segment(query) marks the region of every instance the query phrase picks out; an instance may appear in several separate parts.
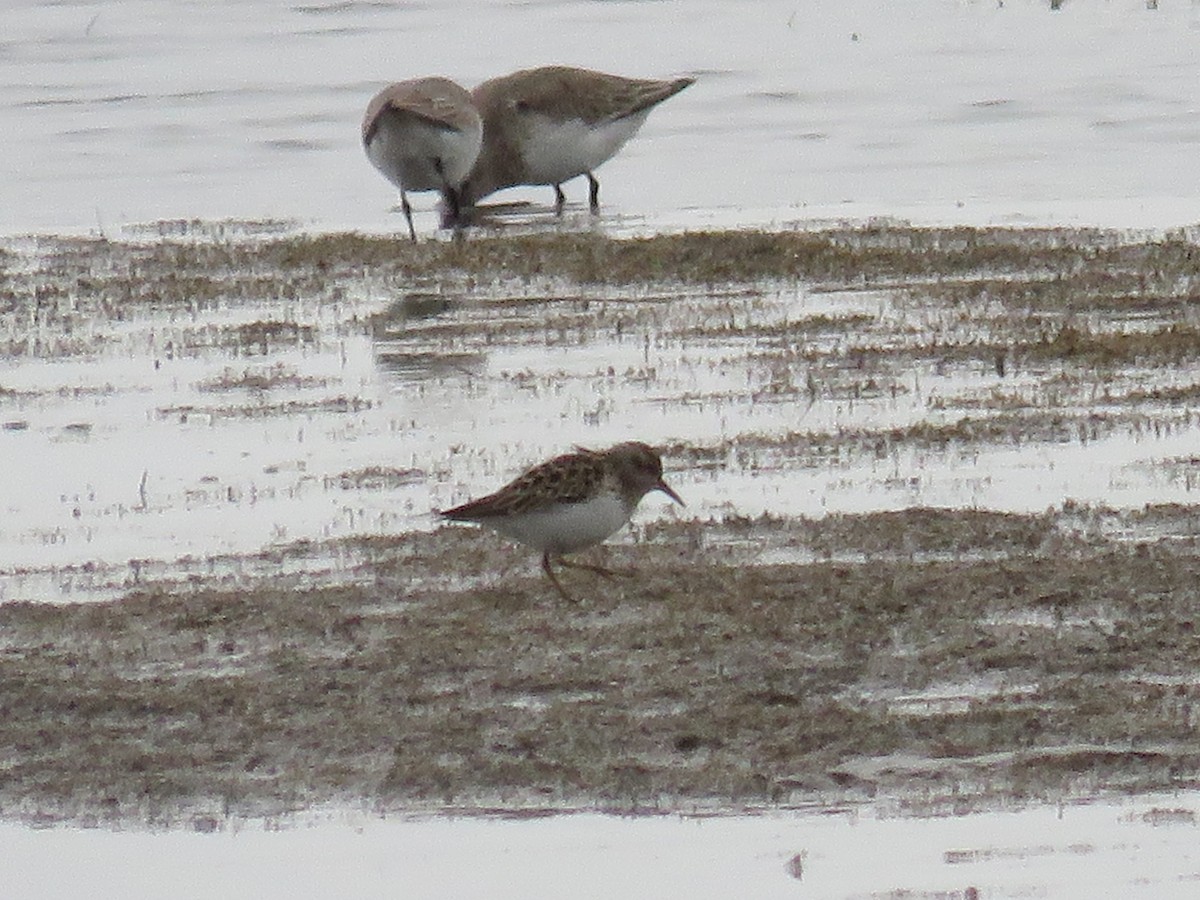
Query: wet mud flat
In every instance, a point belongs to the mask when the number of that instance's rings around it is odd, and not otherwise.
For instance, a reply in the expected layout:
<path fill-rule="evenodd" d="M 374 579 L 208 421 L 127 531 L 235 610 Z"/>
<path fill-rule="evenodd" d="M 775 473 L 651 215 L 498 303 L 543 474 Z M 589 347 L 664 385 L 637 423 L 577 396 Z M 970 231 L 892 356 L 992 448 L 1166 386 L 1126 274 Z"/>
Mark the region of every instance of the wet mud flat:
<path fill-rule="evenodd" d="M 71 362 L 174 321 L 170 350 L 155 343 L 145 353 L 234 359 L 195 388 L 206 404 L 174 403 L 165 419 L 331 421 L 363 415 L 363 396 L 337 374 L 305 368 L 323 344 L 368 340 L 382 366 L 419 367 L 422 390 L 442 378 L 470 393 L 501 380 L 541 400 L 559 382 L 647 391 L 664 411 L 669 481 L 694 505 L 670 519 L 643 508 L 631 533 L 591 555 L 632 574 L 610 581 L 566 573 L 576 604 L 556 598 L 527 552 L 481 532 L 394 520 L 350 534 L 287 539 L 233 554 L 38 561 L 18 534 L 6 577 L 92 577 L 105 588 L 86 603 L 26 596 L 0 605 L 0 816 L 28 820 L 131 821 L 211 827 L 229 817 L 276 815 L 332 802 L 386 809 L 708 811 L 884 798 L 916 813 L 958 812 L 1015 802 L 1194 787 L 1200 770 L 1195 704 L 1200 688 L 1194 455 L 1181 451 L 1197 427 L 1199 258 L 1191 235 L 876 227 L 771 233 L 737 232 L 615 239 L 592 233 L 509 235 L 417 245 L 355 235 L 297 236 L 248 227 L 187 225 L 126 241 L 39 239 L 12 243 L 0 262 L 6 377 L 29 362 Z M 1109 483 L 1151 475 L 1162 502 L 1134 505 L 1033 497 L 1025 510 L 899 502 L 817 515 L 737 501 L 758 480 L 779 494 L 814 471 L 833 471 L 851 495 L 870 471 L 905 495 L 928 467 L 956 471 L 993 452 L 1025 458 L 1109 442 L 1149 447 L 1148 463 L 1120 464 Z M 331 467 L 321 490 L 426 503 L 456 496 L 464 468 L 381 455 L 374 466 Z M 487 368 L 481 358 L 567 346 L 636 360 L 572 371 Z M 9 436 L 38 431 L 39 405 L 64 398 L 0 379 L 0 403 Z M 473 484 L 496 483 L 514 460 L 460 451 Z M 709 430 L 685 417 L 698 408 L 721 413 Z M 596 423 L 612 414 L 589 406 L 579 416 Z M 216 486 L 235 515 L 241 500 Z"/>

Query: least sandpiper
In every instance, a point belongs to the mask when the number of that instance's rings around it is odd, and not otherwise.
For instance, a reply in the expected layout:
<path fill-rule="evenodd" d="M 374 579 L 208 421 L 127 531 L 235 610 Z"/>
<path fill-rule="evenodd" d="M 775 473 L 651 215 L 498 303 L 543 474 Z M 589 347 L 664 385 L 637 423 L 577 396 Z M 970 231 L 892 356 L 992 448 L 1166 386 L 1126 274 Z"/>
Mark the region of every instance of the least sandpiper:
<path fill-rule="evenodd" d="M 660 454 L 642 442 L 627 442 L 599 451 L 581 448 L 538 465 L 494 493 L 440 513 L 444 519 L 479 523 L 542 552 L 542 568 L 563 599 L 571 599 L 550 567 L 552 557 L 565 566 L 591 570 L 603 575 L 614 574 L 603 568 L 564 560 L 561 556 L 598 544 L 626 524 L 643 496 L 657 489 L 683 506 L 683 500 L 664 481 Z"/>
<path fill-rule="evenodd" d="M 429 77 L 395 83 L 383 89 L 369 102 L 362 124 L 362 139 L 369 161 L 401 191 L 401 203 L 412 240 L 417 240 L 406 191 L 439 190 L 446 206 L 446 223 L 458 224 L 460 209 L 460 187 L 479 155 L 483 131 L 481 119 L 465 89 L 447 78 Z"/>
<path fill-rule="evenodd" d="M 566 201 L 560 184 L 577 176 L 586 174 L 590 186 L 589 201 L 592 212 L 599 210 L 599 183 L 593 171 L 617 152 L 637 132 L 653 107 L 692 84 L 695 79 L 639 80 L 577 68 L 554 66 L 519 71 L 481 83 L 471 94 L 484 123 L 484 142 L 474 167 L 462 189 L 462 200 L 467 206 L 500 189 L 517 185 L 553 185 L 559 212 Z"/>

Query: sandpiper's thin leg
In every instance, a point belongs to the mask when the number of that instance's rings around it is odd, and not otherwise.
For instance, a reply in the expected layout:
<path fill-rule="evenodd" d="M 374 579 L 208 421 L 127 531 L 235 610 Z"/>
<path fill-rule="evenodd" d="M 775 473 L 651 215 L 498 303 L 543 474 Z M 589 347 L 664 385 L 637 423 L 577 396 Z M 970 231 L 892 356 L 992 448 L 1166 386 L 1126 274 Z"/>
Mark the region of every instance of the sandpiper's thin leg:
<path fill-rule="evenodd" d="M 454 188 L 447 186 L 442 189 L 442 196 L 444 208 L 441 224 L 443 228 L 452 227 L 456 232 L 461 230 L 464 221 L 460 192 Z"/>
<path fill-rule="evenodd" d="M 406 196 L 405 192 L 401 191 L 401 206 L 407 222 L 410 233 L 411 240 L 415 243 L 417 239 L 413 222 L 411 206 Z"/>
<path fill-rule="evenodd" d="M 542 568 L 545 573 L 563 599 L 568 602 L 574 602 L 572 597 L 567 593 L 553 572 L 550 565 L 550 555 L 547 551 L 542 558 Z"/>
<path fill-rule="evenodd" d="M 566 198 L 560 184 L 554 184 L 555 198 L 555 208 L 556 214 L 561 215 L 565 206 Z"/>
<path fill-rule="evenodd" d="M 589 201 L 590 211 L 594 214 L 598 213 L 600 208 L 598 196 L 599 196 L 599 182 L 591 172 L 587 172 L 587 176 L 589 183 Z"/>

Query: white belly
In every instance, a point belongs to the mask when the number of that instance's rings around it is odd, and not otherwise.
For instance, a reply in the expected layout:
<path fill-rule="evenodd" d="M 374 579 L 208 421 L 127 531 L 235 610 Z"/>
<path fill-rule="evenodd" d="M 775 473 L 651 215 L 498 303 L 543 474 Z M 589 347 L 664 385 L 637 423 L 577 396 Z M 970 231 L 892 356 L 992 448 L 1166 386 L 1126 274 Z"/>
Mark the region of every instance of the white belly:
<path fill-rule="evenodd" d="M 514 516 L 491 519 L 485 522 L 501 534 L 544 552 L 555 554 L 571 553 L 600 543 L 627 523 L 631 515 L 617 495 L 606 493 L 586 502 L 560 505 L 546 510 L 529 512 Z"/>
<path fill-rule="evenodd" d="M 526 123 L 527 131 L 522 147 L 522 154 L 528 176 L 527 181 L 534 184 L 558 184 L 595 169 L 611 157 L 634 135 L 644 122 L 650 110 L 646 109 L 634 115 L 592 126 L 578 119 L 557 121 L 535 114 L 529 116 Z"/>
<path fill-rule="evenodd" d="M 381 123 L 366 149 L 367 156 L 375 167 L 399 189 L 410 191 L 439 190 L 447 186 L 456 187 L 466 178 L 479 152 L 482 134 L 480 130 L 464 131 L 438 128 L 410 120 L 401 125 L 393 119 Z"/>

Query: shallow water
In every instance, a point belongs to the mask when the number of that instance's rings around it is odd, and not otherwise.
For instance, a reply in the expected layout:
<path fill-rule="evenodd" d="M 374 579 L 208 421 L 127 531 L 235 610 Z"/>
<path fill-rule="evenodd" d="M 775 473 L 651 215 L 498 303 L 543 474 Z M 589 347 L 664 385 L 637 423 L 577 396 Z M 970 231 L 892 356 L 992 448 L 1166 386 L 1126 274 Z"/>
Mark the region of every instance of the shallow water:
<path fill-rule="evenodd" d="M 406 320 L 388 292 L 351 284 L 339 303 L 271 299 L 194 312 L 132 311 L 115 323 L 83 320 L 63 334 L 39 335 L 83 350 L 17 357 L 0 364 L 0 437 L 9 473 L 0 489 L 0 601 L 108 599 L 153 578 L 248 578 L 266 569 L 321 574 L 358 563 L 323 551 L 282 561 L 256 555 L 281 545 L 435 528 L 433 510 L 453 505 L 574 444 L 602 446 L 633 437 L 653 443 L 703 447 L 730 441 L 729 456 L 716 467 L 691 468 L 668 455 L 668 480 L 686 497 L 686 510 L 651 494 L 636 517 L 820 516 L 936 505 L 1034 513 L 1068 502 L 1126 508 L 1188 500 L 1197 487 L 1194 416 L 1143 403 L 1133 423 L 1100 433 L 1033 440 L 1018 427 L 1012 438 L 935 446 L 887 439 L 890 430 L 988 418 L 970 404 L 999 392 L 1070 415 L 1072 399 L 1043 400 L 1044 384 L 1056 384 L 1057 367 L 999 375 L 990 367 L 880 359 L 861 371 L 845 358 L 846 327 L 859 349 L 947 336 L 921 306 L 896 305 L 886 293 L 789 288 L 642 295 L 608 287 L 509 307 L 486 291 L 446 296 L 451 312 Z M 861 318 L 805 341 L 808 360 L 736 329 L 832 315 Z M 1111 392 L 1190 383 L 1177 368 L 1136 368 L 1104 381 Z M 291 328 L 272 344 L 239 336 L 263 324 Z M 390 324 L 364 333 L 362 322 L 373 315 Z M 709 336 L 677 337 L 693 326 L 712 327 Z M 794 382 L 815 377 L 811 397 Z M 773 437 L 797 436 L 772 449 Z"/>
<path fill-rule="evenodd" d="M 1196 220 L 1200 206 L 1194 161 L 1200 123 L 1194 88 L 1200 77 L 1200 4 L 1176 0 L 1149 11 L 1144 1 L 1072 2 L 1053 14 L 1043 0 L 909 0 L 902 4 L 815 0 L 628 2 L 330 2 L 154 0 L 127 3 L 16 1 L 8 5 L 0 49 L 0 235 L 33 231 L 119 233 L 127 224 L 162 219 L 280 218 L 318 229 L 396 230 L 401 224 L 390 187 L 369 166 L 359 144 L 359 120 L 368 98 L 386 82 L 430 74 L 445 74 L 469 86 L 512 69 L 557 61 L 645 77 L 694 74 L 698 83 L 654 112 L 640 135 L 601 171 L 606 227 L 617 231 L 706 226 L 770 226 L 785 222 L 890 216 L 921 222 L 1079 222 L 1159 228 Z M 495 198 L 548 203 L 548 189 L 517 189 Z M 434 228 L 433 199 L 419 200 L 421 230 Z M 579 204 L 585 188 L 574 183 L 567 192 Z"/>
<path fill-rule="evenodd" d="M 96 898 L 297 898 L 341 896 L 462 897 L 757 897 L 1093 898 L 1103 896 L 1170 898 L 1194 897 L 1200 878 L 1196 825 L 1200 797 L 1182 794 L 963 815 L 940 814 L 927 818 L 895 817 L 880 809 L 844 807 L 820 811 L 735 817 L 618 817 L 584 814 L 525 820 L 477 818 L 387 819 L 343 813 L 301 824 L 201 833 L 51 829 L 31 830 L 0 824 L 7 887 L 26 900 L 85 895 Z M 197 822 L 197 831 L 205 832 L 212 823 Z"/>
<path fill-rule="evenodd" d="M 117 4 L 12 0 L 0 39 L 0 236 L 31 232 L 153 236 L 157 219 L 277 220 L 307 229 L 399 230 L 393 193 L 362 156 L 357 125 L 368 98 L 387 81 L 440 72 L 469 85 L 517 67 L 561 61 L 639 76 L 696 75 L 698 83 L 653 113 L 640 135 L 600 172 L 605 213 L 595 226 L 617 234 L 698 227 L 756 227 L 893 217 L 921 223 L 1089 223 L 1161 229 L 1198 220 L 1195 149 L 1200 133 L 1200 3 L 1072 2 L 1056 14 L 1034 0 L 717 2 L 306 2 L 147 0 Z M 924 371 L 897 397 L 786 406 L 750 399 L 770 378 L 744 361 L 745 345 L 646 346 L 639 340 L 578 346 L 556 337 L 465 350 L 421 335 L 374 340 L 344 323 L 382 310 L 392 298 L 369 294 L 330 308 L 302 301 L 187 317 L 134 315 L 100 351 L 63 360 L 4 361 L 0 546 L 0 600 L 112 598 L 147 578 L 222 582 L 267 572 L 315 579 L 344 561 L 242 557 L 282 543 L 430 527 L 429 511 L 501 482 L 520 466 L 570 445 L 636 437 L 687 442 L 780 426 L 822 430 L 888 422 L 898 427 L 927 415 L 930 397 L 972 398 L 995 384 L 986 371 Z M 384 820 L 346 814 L 277 831 L 256 824 L 215 833 L 0 828 L 2 882 L 23 897 L 396 896 L 728 896 L 731 885 L 752 896 L 964 896 L 971 885 L 991 897 L 1193 896 L 1199 879 L 1192 794 L 958 817 L 889 818 L 879 810 L 703 819 L 572 816 L 525 822 L 480 819 Z M 1035 511 L 1070 500 L 1127 507 L 1192 498 L 1195 423 L 1172 428 L 962 454 L 907 449 L 804 469 L 732 458 L 721 473 L 668 472 L 689 503 L 686 515 L 852 512 L 923 504 Z M 215 345 L 170 355 L 165 348 L 189 335 L 259 318 L 314 323 L 326 337 L 259 357 Z M 745 307 L 753 316 L 860 312 L 882 317 L 886 296 L 800 293 Z M 383 465 L 417 473 L 372 491 L 345 490 L 341 476 Z M 548 189 L 516 189 L 495 199 L 546 203 Z M 274 384 L 265 394 L 228 386 L 248 373 Z M 435 229 L 432 198 L 417 197 L 421 232 Z M 597 379 L 609 366 L 651 377 Z M 960 702 L 954 697 L 899 697 L 896 703 Z M 564 228 L 594 227 L 586 216 L 569 215 Z M 654 497 L 638 518 L 661 514 Z"/>

